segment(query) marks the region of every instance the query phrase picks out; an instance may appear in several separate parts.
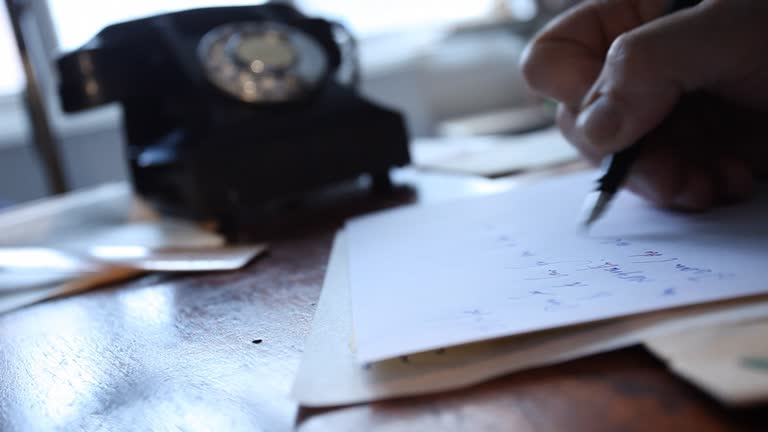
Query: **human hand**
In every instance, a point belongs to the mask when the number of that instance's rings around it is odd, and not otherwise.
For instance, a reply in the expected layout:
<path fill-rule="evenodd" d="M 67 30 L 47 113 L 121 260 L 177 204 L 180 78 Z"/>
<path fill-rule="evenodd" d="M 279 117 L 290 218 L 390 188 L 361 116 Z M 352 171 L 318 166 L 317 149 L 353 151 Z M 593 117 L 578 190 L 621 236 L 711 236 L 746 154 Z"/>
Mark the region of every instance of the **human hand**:
<path fill-rule="evenodd" d="M 633 167 L 627 182 L 628 188 L 659 205 L 688 210 L 702 210 L 716 204 L 746 198 L 752 190 L 754 177 L 768 173 L 768 2 L 745 0 L 704 0 L 700 5 L 664 16 L 668 0 L 589 0 L 568 10 L 543 29 L 530 44 L 522 60 L 523 73 L 532 89 L 559 102 L 558 124 L 566 137 L 591 161 L 598 163 L 604 156 L 626 148 L 645 136 L 642 154 Z"/>

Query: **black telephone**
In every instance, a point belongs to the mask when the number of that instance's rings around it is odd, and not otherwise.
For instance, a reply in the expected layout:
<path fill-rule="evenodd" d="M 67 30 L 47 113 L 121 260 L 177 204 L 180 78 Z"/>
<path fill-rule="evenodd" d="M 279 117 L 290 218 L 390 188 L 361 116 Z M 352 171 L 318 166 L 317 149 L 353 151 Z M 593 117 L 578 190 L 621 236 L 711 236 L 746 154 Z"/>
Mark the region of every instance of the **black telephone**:
<path fill-rule="evenodd" d="M 58 59 L 61 102 L 65 111 L 74 112 L 113 102 L 122 103 L 132 178 L 136 191 L 167 212 L 200 219 L 233 220 L 285 200 L 293 200 L 333 183 L 370 173 L 381 186 L 389 183 L 389 168 L 409 163 L 406 129 L 401 115 L 365 100 L 355 89 L 355 53 L 350 35 L 339 25 L 326 20 L 307 17 L 288 5 L 269 4 L 256 6 L 203 8 L 155 16 L 106 27 L 79 50 Z"/>

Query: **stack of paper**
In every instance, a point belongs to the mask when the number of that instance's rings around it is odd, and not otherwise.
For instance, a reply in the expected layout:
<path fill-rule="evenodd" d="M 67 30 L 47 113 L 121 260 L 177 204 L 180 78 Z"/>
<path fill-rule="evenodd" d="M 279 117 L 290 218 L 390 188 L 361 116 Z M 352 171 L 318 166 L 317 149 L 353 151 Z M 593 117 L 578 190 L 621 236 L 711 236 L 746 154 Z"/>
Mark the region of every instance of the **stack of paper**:
<path fill-rule="evenodd" d="M 730 405 L 744 405 L 768 402 L 768 320 L 744 320 L 734 324 L 720 323 L 716 325 L 649 338 L 645 343 L 648 348 L 667 361 L 671 368 L 723 402 Z"/>
<path fill-rule="evenodd" d="M 565 140 L 556 128 L 510 136 L 465 136 L 416 139 L 412 147 L 413 164 L 417 167 L 434 170 L 492 177 L 496 177 L 512 173 L 549 167 L 575 161 L 580 158 L 577 150 Z"/>
<path fill-rule="evenodd" d="M 577 218 L 583 196 L 591 187 L 591 174 L 566 177 L 498 195 L 431 206 L 401 208 L 352 220 L 336 243 L 315 322 L 293 392 L 306 406 L 334 405 L 438 391 L 472 384 L 505 373 L 638 343 L 649 338 L 708 325 L 768 317 L 768 301 L 759 294 L 768 293 L 761 264 L 768 258 L 768 230 L 759 217 L 768 209 L 768 193 L 750 204 L 697 215 L 671 213 L 653 208 L 629 195 L 621 195 L 607 216 L 590 234 L 580 229 Z"/>

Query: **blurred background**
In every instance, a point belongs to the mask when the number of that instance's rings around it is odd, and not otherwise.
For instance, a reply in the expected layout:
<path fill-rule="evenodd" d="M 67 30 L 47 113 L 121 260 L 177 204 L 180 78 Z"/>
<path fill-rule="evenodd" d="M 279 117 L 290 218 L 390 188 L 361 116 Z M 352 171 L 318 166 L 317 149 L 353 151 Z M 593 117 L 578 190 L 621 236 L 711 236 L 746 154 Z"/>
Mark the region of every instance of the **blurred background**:
<path fill-rule="evenodd" d="M 374 100 L 399 110 L 407 116 L 408 129 L 415 142 L 470 136 L 507 136 L 545 127 L 552 123 L 552 107 L 529 92 L 522 81 L 517 64 L 525 43 L 546 21 L 570 4 L 571 0 L 297 0 L 290 2 L 309 15 L 335 19 L 345 24 L 358 39 L 362 74 L 361 91 Z M 41 90 L 40 95 L 50 124 L 67 189 L 74 189 L 124 179 L 127 175 L 119 108 L 114 105 L 74 115 L 63 115 L 58 104 L 53 62 L 59 54 L 78 48 L 106 25 L 160 13 L 205 6 L 246 5 L 260 2 L 236 0 L 9 0 L 5 3 L 21 12 L 19 22 Z M 24 103 L 25 77 L 7 7 L 0 9 L 0 184 L 0 206 L 26 201 L 50 195 L 54 190 L 32 133 Z"/>

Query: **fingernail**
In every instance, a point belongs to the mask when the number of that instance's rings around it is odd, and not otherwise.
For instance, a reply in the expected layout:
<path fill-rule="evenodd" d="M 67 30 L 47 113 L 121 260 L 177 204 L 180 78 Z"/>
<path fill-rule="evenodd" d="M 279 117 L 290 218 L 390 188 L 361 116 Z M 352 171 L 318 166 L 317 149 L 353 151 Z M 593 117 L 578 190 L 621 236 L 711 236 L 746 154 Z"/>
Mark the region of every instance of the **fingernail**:
<path fill-rule="evenodd" d="M 673 201 L 673 207 L 683 210 L 694 211 L 699 211 L 707 209 L 713 205 L 715 197 L 714 179 L 709 175 L 696 171 L 689 172 L 687 180 L 684 187 Z"/>
<path fill-rule="evenodd" d="M 579 115 L 576 122 L 577 126 L 588 140 L 596 146 L 601 146 L 610 145 L 620 131 L 623 121 L 621 110 L 615 103 L 605 96 L 600 96 L 584 110 Z"/>
<path fill-rule="evenodd" d="M 647 176 L 641 175 L 631 175 L 628 181 L 628 184 L 632 190 L 649 201 L 657 204 L 658 205 L 663 205 L 665 204 L 663 195 L 658 191 L 656 186 Z"/>
<path fill-rule="evenodd" d="M 673 204 L 674 207 L 684 210 L 694 210 L 698 209 L 702 206 L 700 197 L 692 190 L 690 188 L 686 188 L 682 193 L 675 197 Z"/>

